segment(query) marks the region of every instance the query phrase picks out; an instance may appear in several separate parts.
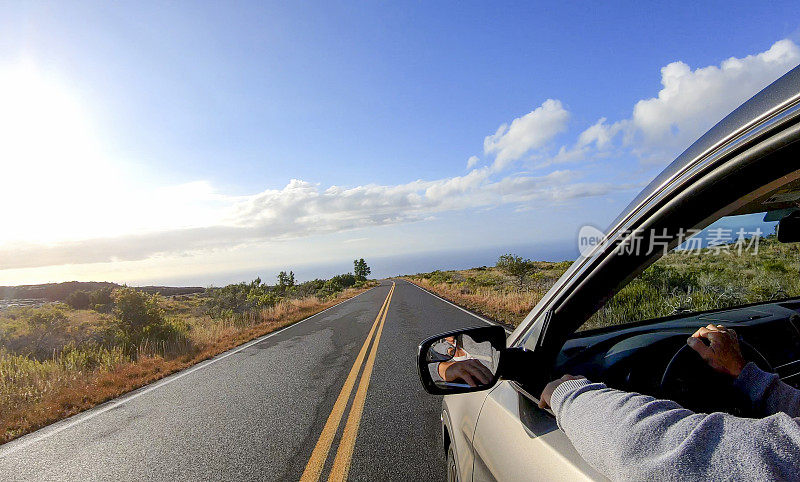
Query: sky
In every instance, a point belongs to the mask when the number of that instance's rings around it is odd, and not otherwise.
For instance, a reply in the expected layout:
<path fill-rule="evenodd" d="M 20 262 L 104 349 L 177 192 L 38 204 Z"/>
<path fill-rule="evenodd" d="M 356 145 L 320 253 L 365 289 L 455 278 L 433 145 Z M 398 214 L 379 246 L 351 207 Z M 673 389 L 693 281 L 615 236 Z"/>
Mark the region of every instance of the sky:
<path fill-rule="evenodd" d="M 2 2 L 0 20 L 0 285 L 78 280 L 104 280 L 137 284 L 224 284 L 293 268 L 302 280 L 351 270 L 353 258 L 365 257 L 377 276 L 490 263 L 509 249 L 536 259 L 569 259 L 577 255 L 577 232 L 586 223 L 603 229 L 661 169 L 726 114 L 800 62 L 800 4 L 793 2 L 642 3 L 410 2 Z"/>

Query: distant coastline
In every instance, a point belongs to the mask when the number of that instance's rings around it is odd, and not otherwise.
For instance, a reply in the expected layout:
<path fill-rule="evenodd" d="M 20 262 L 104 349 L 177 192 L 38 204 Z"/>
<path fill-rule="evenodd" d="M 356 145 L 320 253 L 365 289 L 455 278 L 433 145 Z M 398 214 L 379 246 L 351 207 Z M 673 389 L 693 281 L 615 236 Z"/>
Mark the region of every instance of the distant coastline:
<path fill-rule="evenodd" d="M 454 248 L 415 253 L 386 256 L 369 256 L 373 278 L 379 279 L 438 270 L 455 270 L 494 265 L 500 255 L 511 252 L 532 260 L 553 262 L 574 261 L 579 255 L 576 241 L 569 239 L 527 244 L 513 244 L 479 248 L 460 248 L 460 240 L 453 240 Z M 282 264 L 274 263 L 249 269 L 188 277 L 145 280 L 140 283 L 127 283 L 142 291 L 169 296 L 201 292 L 208 286 L 222 286 L 260 277 L 267 279 L 267 275 L 286 268 Z M 0 300 L 19 299 L 40 299 L 50 301 L 61 301 L 72 292 L 78 290 L 93 291 L 102 287 L 120 287 L 123 283 L 117 282 L 72 281 L 52 283 L 0 286 Z M 345 256 L 341 262 L 293 264 L 292 268 L 299 281 L 326 279 L 352 269 L 352 261 Z"/>

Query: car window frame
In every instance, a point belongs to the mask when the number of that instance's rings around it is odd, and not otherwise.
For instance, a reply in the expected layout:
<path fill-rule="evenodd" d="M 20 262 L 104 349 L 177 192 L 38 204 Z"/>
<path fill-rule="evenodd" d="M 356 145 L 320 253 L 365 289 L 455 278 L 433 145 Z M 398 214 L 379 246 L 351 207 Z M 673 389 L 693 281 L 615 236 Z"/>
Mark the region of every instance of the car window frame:
<path fill-rule="evenodd" d="M 616 247 L 628 237 L 623 235 L 624 231 L 645 227 L 658 229 L 659 221 L 670 218 L 669 213 L 675 214 L 676 204 L 685 203 L 700 199 L 705 190 L 727 176 L 735 175 L 737 171 L 766 166 L 776 168 L 769 176 L 770 182 L 761 182 L 763 176 L 757 178 L 759 182 L 750 184 L 745 192 L 740 188 L 702 212 L 701 218 L 694 216 L 695 221 L 681 227 L 695 229 L 703 229 L 717 219 L 736 210 L 738 206 L 757 196 L 774 184 L 789 182 L 786 177 L 790 175 L 798 176 L 796 167 L 784 162 L 768 164 L 772 160 L 786 154 L 786 148 L 798 149 L 796 144 L 800 137 L 800 121 L 796 112 L 785 121 L 778 132 L 770 132 L 745 145 L 729 157 L 724 157 L 703 172 L 667 191 L 660 193 L 661 204 L 643 212 L 628 225 L 611 234 L 594 252 L 592 257 L 585 259 L 579 258 L 581 272 L 564 282 L 559 282 L 545 304 L 536 307 L 531 313 L 536 319 L 521 330 L 515 331 L 511 344 L 531 350 L 546 351 L 542 356 L 554 359 L 564 342 L 601 306 L 632 279 L 662 256 L 658 254 L 643 259 L 627 272 L 612 290 L 599 300 L 594 300 L 596 306 L 588 315 L 565 320 L 561 313 L 568 312 L 571 305 L 588 303 L 575 296 L 576 290 L 593 277 L 600 270 L 607 271 L 612 269 Z M 678 243 L 674 239 L 670 250 Z"/>

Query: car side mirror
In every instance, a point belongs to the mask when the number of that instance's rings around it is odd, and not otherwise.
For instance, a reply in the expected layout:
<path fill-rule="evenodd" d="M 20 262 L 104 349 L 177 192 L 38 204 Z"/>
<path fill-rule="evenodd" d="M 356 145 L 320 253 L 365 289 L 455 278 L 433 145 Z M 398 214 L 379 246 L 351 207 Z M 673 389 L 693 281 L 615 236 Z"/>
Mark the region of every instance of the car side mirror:
<path fill-rule="evenodd" d="M 427 392 L 434 394 L 449 394 L 473 392 L 488 389 L 495 385 L 500 376 L 500 356 L 506 347 L 506 332 L 501 326 L 486 326 L 443 333 L 427 339 L 419 345 L 417 357 L 418 372 L 423 386 Z"/>

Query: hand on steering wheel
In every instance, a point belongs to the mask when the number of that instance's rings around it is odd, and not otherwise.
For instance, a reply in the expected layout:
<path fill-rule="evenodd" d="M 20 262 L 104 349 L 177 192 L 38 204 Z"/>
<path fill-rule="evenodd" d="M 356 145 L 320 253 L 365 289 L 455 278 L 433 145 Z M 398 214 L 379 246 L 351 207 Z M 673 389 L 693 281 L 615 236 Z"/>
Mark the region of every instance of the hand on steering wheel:
<path fill-rule="evenodd" d="M 682 343 L 680 339 L 674 340 L 681 345 L 669 361 L 663 373 L 659 387 L 659 397 L 676 401 L 684 407 L 697 412 L 709 413 L 719 411 L 731 413 L 741 416 L 750 416 L 754 414 L 750 400 L 734 387 L 732 377 L 739 376 L 748 359 L 764 371 L 773 371 L 769 361 L 755 348 L 744 340 L 739 340 L 735 332 L 718 325 L 709 325 L 696 331 L 689 339 Z"/>
<path fill-rule="evenodd" d="M 716 371 L 737 378 L 747 363 L 742 354 L 737 335 L 733 329 L 728 329 L 721 325 L 710 324 L 705 327 L 699 329 L 687 340 L 687 344 L 695 351 Z M 704 340 L 709 341 L 707 345 Z"/>

